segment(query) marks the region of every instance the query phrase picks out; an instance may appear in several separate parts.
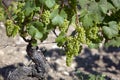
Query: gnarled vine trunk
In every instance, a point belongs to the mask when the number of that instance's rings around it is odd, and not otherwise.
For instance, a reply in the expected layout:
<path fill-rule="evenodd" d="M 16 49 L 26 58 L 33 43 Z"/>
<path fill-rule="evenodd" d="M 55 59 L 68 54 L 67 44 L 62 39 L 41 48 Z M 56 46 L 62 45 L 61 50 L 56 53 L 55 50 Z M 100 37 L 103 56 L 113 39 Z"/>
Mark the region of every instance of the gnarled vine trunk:
<path fill-rule="evenodd" d="M 48 71 L 50 67 L 47 62 L 45 57 L 44 57 L 43 53 L 38 47 L 38 46 L 33 47 L 31 44 L 32 43 L 29 43 L 26 50 L 28 55 L 32 60 L 34 63 L 35 64 L 30 66 L 24 67 L 26 66 L 20 67 L 18 68 L 11 73 L 9 75 L 7 79 L 8 80 L 47 80 L 48 72 Z"/>

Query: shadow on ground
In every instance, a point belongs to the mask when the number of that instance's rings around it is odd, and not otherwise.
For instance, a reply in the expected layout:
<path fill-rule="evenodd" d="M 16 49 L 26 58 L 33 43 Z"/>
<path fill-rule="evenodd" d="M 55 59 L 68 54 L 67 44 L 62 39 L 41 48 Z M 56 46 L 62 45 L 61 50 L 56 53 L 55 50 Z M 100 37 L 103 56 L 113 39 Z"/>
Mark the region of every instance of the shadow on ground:
<path fill-rule="evenodd" d="M 86 48 L 85 47 L 84 51 L 85 52 L 80 55 L 74 58 L 76 59 L 74 60 L 77 65 L 76 64 L 75 71 L 69 73 L 72 74 L 74 72 L 76 72 L 82 68 L 82 72 L 84 73 L 75 74 L 74 76 L 81 75 L 86 77 L 86 73 L 85 75 L 84 72 L 87 72 L 91 74 L 100 75 L 104 73 L 104 72 L 107 73 L 112 73 L 110 74 L 115 75 L 120 74 L 120 48 L 114 48 L 102 49 L 106 52 L 108 52 L 104 54 L 106 55 L 103 55 L 102 61 L 100 58 L 100 54 L 93 54 L 93 53 L 90 49 Z M 48 50 L 48 51 L 44 53 L 45 57 L 49 57 L 54 59 L 55 62 L 57 59 L 61 59 L 62 56 L 65 56 L 64 51 L 61 49 L 56 48 L 58 49 L 54 49 Z M 2 68 L 0 68 L 0 76 L 1 74 L 4 78 L 6 80 L 7 75 L 8 77 L 9 72 L 15 70 L 13 69 L 17 69 L 16 68 L 14 64 L 12 65 L 6 66 Z M 58 65 L 58 64 L 54 62 L 51 64 L 50 65 L 53 69 L 55 71 L 57 71 Z M 48 78 L 48 80 L 54 80 L 54 78 L 49 75 Z M 112 77 L 108 76 L 107 75 L 106 80 L 110 80 L 110 78 Z M 23 64 L 21 63 L 19 63 L 16 65 L 23 66 Z M 65 79 L 59 78 L 59 80 L 67 80 Z M 99 63 L 100 59 L 102 63 Z M 26 57 L 27 58 L 29 59 L 30 58 Z M 114 51 L 114 55 L 113 53 Z"/>
<path fill-rule="evenodd" d="M 90 49 L 86 48 L 84 49 L 84 53 L 82 55 L 78 56 L 75 58 L 75 62 L 77 63 L 76 70 L 76 71 L 80 69 L 81 68 L 83 68 L 83 73 L 84 71 L 89 73 L 92 74 L 96 75 L 100 75 L 104 73 L 108 73 L 113 74 L 110 76 L 114 75 L 115 75 L 119 74 L 120 76 L 120 52 L 119 54 L 120 48 L 112 47 L 107 48 L 109 49 L 105 49 L 103 50 L 107 53 L 103 53 L 106 55 L 102 55 L 102 59 L 100 58 L 101 56 L 100 54 L 93 54 Z M 109 74 L 106 78 L 106 80 L 110 80 L 110 78 Z"/>

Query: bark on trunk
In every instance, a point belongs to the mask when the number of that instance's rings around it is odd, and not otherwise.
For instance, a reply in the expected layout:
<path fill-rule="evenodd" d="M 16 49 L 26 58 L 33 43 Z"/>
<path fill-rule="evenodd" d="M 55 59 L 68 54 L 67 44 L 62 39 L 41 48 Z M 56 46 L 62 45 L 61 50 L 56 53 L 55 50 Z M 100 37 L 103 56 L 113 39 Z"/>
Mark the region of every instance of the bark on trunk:
<path fill-rule="evenodd" d="M 38 46 L 33 47 L 30 43 L 29 43 L 26 49 L 28 55 L 32 60 L 34 63 L 34 65 L 27 67 L 29 66 L 25 67 L 26 66 L 20 67 L 18 68 L 11 73 L 9 75 L 7 79 L 8 80 L 47 80 L 48 74 L 49 69 L 50 67 L 46 60 L 46 59 L 43 54 L 43 53 L 38 47 Z"/>

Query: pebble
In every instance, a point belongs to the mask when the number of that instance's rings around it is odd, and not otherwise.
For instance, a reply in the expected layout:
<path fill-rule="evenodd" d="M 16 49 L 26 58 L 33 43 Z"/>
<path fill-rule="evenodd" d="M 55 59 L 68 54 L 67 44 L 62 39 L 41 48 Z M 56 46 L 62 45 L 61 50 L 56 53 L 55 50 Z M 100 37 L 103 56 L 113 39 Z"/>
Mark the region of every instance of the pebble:
<path fill-rule="evenodd" d="M 62 73 L 67 76 L 69 76 L 69 73 L 65 71 Z"/>
<path fill-rule="evenodd" d="M 4 53 L 1 49 L 0 52 L 0 56 L 4 55 Z"/>

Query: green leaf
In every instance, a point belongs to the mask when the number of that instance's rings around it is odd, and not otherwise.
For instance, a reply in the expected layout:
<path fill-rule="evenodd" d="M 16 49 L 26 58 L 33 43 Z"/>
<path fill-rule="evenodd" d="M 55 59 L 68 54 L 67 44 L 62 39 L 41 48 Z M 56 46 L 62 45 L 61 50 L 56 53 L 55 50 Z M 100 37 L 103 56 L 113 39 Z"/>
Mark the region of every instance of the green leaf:
<path fill-rule="evenodd" d="M 76 15 L 73 15 L 71 22 L 72 25 L 74 26 L 76 23 Z"/>
<path fill-rule="evenodd" d="M 114 47 L 120 47 L 120 37 L 117 37 L 117 38 L 110 40 L 106 43 L 105 42 L 105 47 L 113 46 Z"/>
<path fill-rule="evenodd" d="M 107 5 L 102 4 L 101 6 L 100 4 L 100 7 L 103 13 L 106 14 L 108 10 Z"/>
<path fill-rule="evenodd" d="M 39 0 L 40 3 L 44 4 L 46 0 Z"/>
<path fill-rule="evenodd" d="M 86 9 L 88 4 L 89 4 L 89 0 L 77 0 L 79 1 L 79 5 L 80 5 L 82 9 Z"/>
<path fill-rule="evenodd" d="M 56 39 L 57 45 L 60 46 L 64 45 L 65 41 L 66 41 L 65 34 L 66 33 L 61 32 L 60 34 Z"/>
<path fill-rule="evenodd" d="M 39 32 L 44 32 L 44 27 L 43 23 L 38 21 L 33 21 L 35 22 L 30 23 L 35 26 L 35 28 L 39 30 Z"/>
<path fill-rule="evenodd" d="M 92 49 L 92 48 L 96 48 L 96 50 L 99 46 L 100 45 L 93 43 L 91 43 L 87 46 Z"/>
<path fill-rule="evenodd" d="M 28 28 L 28 32 L 31 36 L 32 38 L 36 39 L 40 39 L 44 36 L 43 35 L 42 33 L 38 31 L 39 30 L 32 25 L 29 25 Z"/>
<path fill-rule="evenodd" d="M 33 39 L 31 42 L 32 46 L 37 46 L 37 40 Z"/>
<path fill-rule="evenodd" d="M 62 9 L 60 13 L 60 16 L 66 19 L 67 17 L 67 16 L 66 12 Z"/>
<path fill-rule="evenodd" d="M 115 7 L 119 9 L 120 9 L 120 0 L 111 0 Z"/>
<path fill-rule="evenodd" d="M 34 0 L 30 0 L 32 1 L 27 1 L 24 7 L 24 10 L 25 16 L 28 16 L 34 12 L 32 11 L 39 11 L 40 8 L 38 7 L 36 7 Z"/>
<path fill-rule="evenodd" d="M 101 10 L 104 14 L 106 14 L 108 10 L 108 4 L 107 0 L 100 0 L 100 2 L 98 4 Z"/>
<path fill-rule="evenodd" d="M 116 22 L 112 21 L 107 24 L 110 26 L 103 26 L 103 30 L 105 35 L 110 39 L 113 37 L 117 36 L 118 34 L 118 26 Z"/>
<path fill-rule="evenodd" d="M 52 8 L 55 4 L 55 0 L 46 0 L 45 3 L 48 8 Z"/>
<path fill-rule="evenodd" d="M 85 16 L 88 12 L 86 9 L 84 9 L 80 11 L 80 16 L 81 18 Z"/>
<path fill-rule="evenodd" d="M 59 15 L 58 15 L 52 19 L 53 26 L 54 25 L 59 25 L 63 24 L 64 20 L 64 18 Z"/>
<path fill-rule="evenodd" d="M 88 14 L 84 16 L 83 21 L 83 26 L 86 28 L 93 26 L 93 20 L 91 15 Z"/>
<path fill-rule="evenodd" d="M 36 40 L 37 39 L 41 39 L 43 36 L 43 34 L 37 30 L 34 36 Z"/>
<path fill-rule="evenodd" d="M 57 16 L 59 11 L 60 10 L 56 9 L 54 10 L 53 10 L 50 16 L 50 19 L 52 19 L 56 16 Z"/>

